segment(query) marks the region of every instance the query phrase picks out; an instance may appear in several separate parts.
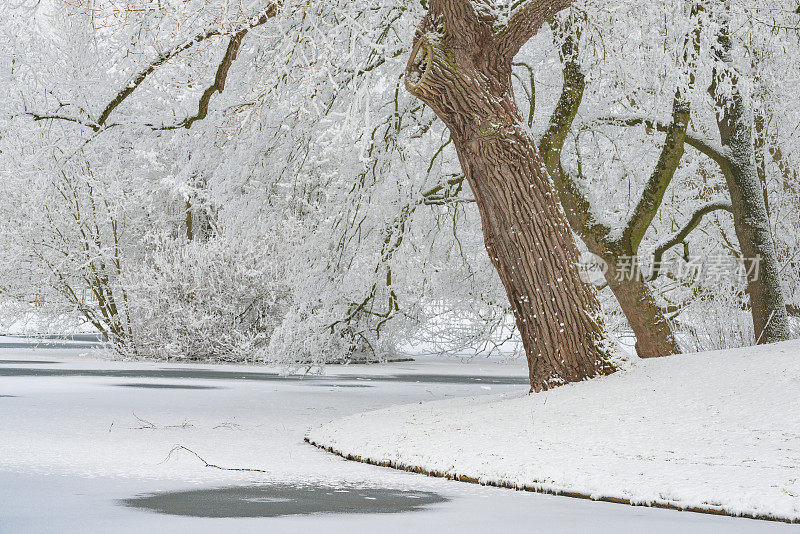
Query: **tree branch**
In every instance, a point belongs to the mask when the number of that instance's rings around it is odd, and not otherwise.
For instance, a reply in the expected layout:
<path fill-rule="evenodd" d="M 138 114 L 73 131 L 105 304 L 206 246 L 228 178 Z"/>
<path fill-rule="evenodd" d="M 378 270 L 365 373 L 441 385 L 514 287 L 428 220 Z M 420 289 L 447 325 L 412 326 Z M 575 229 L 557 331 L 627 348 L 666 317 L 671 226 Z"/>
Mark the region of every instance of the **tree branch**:
<path fill-rule="evenodd" d="M 595 254 L 600 252 L 609 229 L 596 220 L 589 200 L 572 176 L 564 170 L 561 160 L 564 144 L 581 105 L 586 83 L 578 58 L 578 45 L 581 29 L 574 17 L 570 17 L 561 24 L 551 19 L 551 25 L 556 36 L 563 35 L 563 42 L 558 53 L 563 63 L 563 83 L 561 95 L 551 117 L 547 130 L 540 141 L 539 148 L 547 170 L 553 180 L 569 223 L 573 230 L 582 237 L 584 241 Z"/>
<path fill-rule="evenodd" d="M 521 77 L 513 73 L 515 77 L 519 80 L 529 102 L 528 117 L 527 122 L 528 128 L 533 128 L 533 121 L 536 107 L 536 95 L 535 76 L 533 68 L 525 62 L 518 62 L 516 63 L 512 63 L 512 67 L 523 67 L 528 71 L 529 79 L 529 87 L 526 87 Z"/>
<path fill-rule="evenodd" d="M 698 209 L 691 217 L 688 223 L 670 238 L 658 246 L 654 252 L 652 272 L 648 278 L 651 281 L 660 276 L 662 259 L 665 252 L 676 245 L 684 241 L 689 234 L 699 225 L 704 216 L 715 211 L 722 210 L 732 212 L 732 206 L 730 202 L 724 201 L 715 201 L 707 204 Z"/>
<path fill-rule="evenodd" d="M 205 89 L 199 100 L 197 113 L 185 119 L 176 125 L 162 128 L 167 130 L 172 129 L 177 129 L 183 127 L 187 129 L 191 128 L 192 124 L 196 121 L 205 119 L 207 115 L 211 98 L 215 92 L 223 93 L 229 70 L 237 56 L 243 39 L 250 28 L 244 28 L 232 36 L 229 42 L 225 53 L 218 67 L 213 83 Z"/>
<path fill-rule="evenodd" d="M 446 188 L 454 186 L 460 186 L 464 183 L 465 178 L 464 174 L 459 173 L 459 174 L 454 175 L 447 179 L 446 184 L 441 184 L 434 187 L 422 193 L 422 197 L 426 198 L 433 197 L 440 193 Z"/>
<path fill-rule="evenodd" d="M 197 35 L 185 43 L 174 47 L 167 52 L 159 55 L 159 57 L 136 75 L 130 83 L 118 93 L 108 104 L 98 118 L 97 124 L 102 127 L 115 108 L 120 104 L 153 72 L 160 66 L 173 57 L 201 42 L 211 37 L 225 34 L 220 29 L 211 29 Z M 271 18 L 277 15 L 280 6 L 273 2 L 258 17 L 253 17 L 247 25 L 234 33 L 231 43 L 237 42 L 233 55 L 234 59 L 244 35 L 251 29 L 264 24 Z M 222 85 L 224 87 L 224 79 L 230 64 L 224 70 Z M 224 62 L 219 66 L 222 70 Z M 203 103 L 201 98 L 201 113 Z M 231 45 L 229 43 L 229 52 Z"/>
<path fill-rule="evenodd" d="M 171 458 L 174 453 L 181 450 L 187 451 L 193 455 L 198 459 L 205 464 L 205 467 L 228 471 L 241 471 L 250 472 L 267 473 L 268 471 L 262 469 L 252 468 L 237 468 L 225 467 L 209 463 L 196 452 L 182 445 L 175 445 L 170 451 L 164 461 L 165 462 Z M 146 428 L 153 428 L 151 427 L 143 427 Z"/>
<path fill-rule="evenodd" d="M 437 197 L 432 197 L 423 200 L 423 204 L 428 206 L 439 205 L 444 205 L 464 203 L 474 203 L 477 201 L 473 198 L 459 198 Z"/>
<path fill-rule="evenodd" d="M 702 153 L 720 165 L 725 172 L 732 165 L 726 150 L 720 145 L 712 141 L 702 138 L 691 132 L 687 132 L 685 136 L 685 143 Z M 642 125 L 661 132 L 667 132 L 669 128 L 669 123 L 652 118 L 638 115 L 632 115 L 628 116 L 617 116 L 597 118 L 594 122 L 611 124 L 616 126 L 631 127 Z"/>
<path fill-rule="evenodd" d="M 254 17 L 243 27 L 233 32 L 226 32 L 219 28 L 210 29 L 196 35 L 184 43 L 175 46 L 163 53 L 136 74 L 126 86 L 120 90 L 105 106 L 94 123 L 84 121 L 56 114 L 42 115 L 27 113 L 36 120 L 56 119 L 74 122 L 98 131 L 107 126 L 107 121 L 115 109 L 121 104 L 159 67 L 177 55 L 210 38 L 233 33 L 232 43 L 238 39 L 231 61 L 234 59 L 240 43 L 247 31 L 264 24 L 271 18 L 277 15 L 280 6 L 278 2 L 273 2 L 259 15 Z M 226 66 L 222 73 L 222 83 L 220 90 L 224 87 L 224 79 L 230 66 Z M 205 94 L 206 100 L 205 105 L 201 99 L 199 115 L 203 113 L 203 106 L 207 106 L 210 94 L 207 98 Z M 217 74 L 219 79 L 222 64 Z M 219 80 L 215 79 L 215 86 Z M 229 53 L 231 47 L 229 43 Z"/>
<path fill-rule="evenodd" d="M 630 247 L 632 254 L 636 252 L 650 225 L 662 203 L 664 195 L 676 172 L 684 153 L 684 141 L 688 126 L 690 110 L 688 104 L 682 101 L 680 96 L 676 95 L 673 105 L 672 123 L 666 128 L 666 137 L 657 164 L 644 188 L 623 232 L 623 237 Z"/>
<path fill-rule="evenodd" d="M 97 123 L 101 128 L 105 123 L 113 111 L 144 82 L 149 75 L 168 60 L 182 52 L 207 39 L 221 34 L 220 30 L 214 29 L 201 34 L 197 35 L 187 42 L 174 47 L 165 53 L 161 54 L 152 62 L 146 67 L 134 76 L 132 80 L 122 89 L 118 92 L 112 100 L 108 103 L 100 114 Z"/>
<path fill-rule="evenodd" d="M 443 21 L 446 35 L 462 43 L 475 43 L 482 36 L 489 35 L 492 26 L 486 22 L 485 17 L 479 16 L 478 10 L 483 7 L 482 11 L 489 13 L 493 12 L 491 3 L 486 0 L 430 0 L 430 18 L 429 22 L 436 26 L 438 22 Z"/>
<path fill-rule="evenodd" d="M 51 120 L 62 120 L 76 123 L 91 129 L 94 131 L 99 131 L 100 126 L 95 123 L 87 122 L 82 120 L 67 116 L 55 114 L 47 115 L 42 115 L 32 112 L 26 112 L 23 114 L 32 117 L 34 121 Z"/>
<path fill-rule="evenodd" d="M 507 24 L 498 34 L 496 38 L 499 52 L 506 60 L 510 61 L 525 43 L 538 33 L 540 29 L 548 19 L 572 4 L 575 0 L 528 0 L 513 12 Z"/>

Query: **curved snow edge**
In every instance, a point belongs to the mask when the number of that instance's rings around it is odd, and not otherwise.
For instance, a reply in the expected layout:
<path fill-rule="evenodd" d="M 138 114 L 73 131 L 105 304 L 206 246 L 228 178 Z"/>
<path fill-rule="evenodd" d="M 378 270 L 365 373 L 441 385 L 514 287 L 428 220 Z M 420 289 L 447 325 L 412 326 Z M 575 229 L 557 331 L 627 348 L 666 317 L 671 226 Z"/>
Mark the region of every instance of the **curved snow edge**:
<path fill-rule="evenodd" d="M 434 400 L 351 415 L 307 431 L 308 442 L 361 462 L 487 485 L 628 504 L 795 523 L 800 523 L 800 358 L 800 339 L 790 342 L 642 361 L 624 372 L 531 395 L 521 391 Z"/>
<path fill-rule="evenodd" d="M 800 518 L 795 518 L 769 514 L 736 513 L 728 511 L 724 507 L 683 505 L 679 503 L 661 500 L 654 500 L 646 502 L 633 501 L 628 498 L 597 494 L 591 494 L 550 485 L 536 484 L 520 484 L 501 479 L 495 480 L 451 472 L 447 472 L 403 463 L 398 461 L 385 459 L 380 460 L 346 452 L 313 440 L 308 435 L 303 438 L 306 443 L 325 451 L 348 460 L 376 466 L 416 473 L 436 478 L 441 478 L 485 486 L 503 488 L 521 491 L 582 499 L 635 506 L 642 506 L 656 508 L 759 520 L 779 522 L 794 524 L 800 524 Z"/>

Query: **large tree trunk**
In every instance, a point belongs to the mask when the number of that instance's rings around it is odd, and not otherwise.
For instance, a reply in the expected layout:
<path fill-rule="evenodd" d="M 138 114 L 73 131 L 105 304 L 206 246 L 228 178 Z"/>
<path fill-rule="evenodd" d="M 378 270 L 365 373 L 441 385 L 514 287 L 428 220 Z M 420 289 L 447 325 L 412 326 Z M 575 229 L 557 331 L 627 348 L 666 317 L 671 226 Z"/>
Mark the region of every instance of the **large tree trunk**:
<path fill-rule="evenodd" d="M 640 358 L 659 357 L 679 353 L 680 349 L 669 322 L 657 304 L 648 285 L 640 275 L 636 250 L 652 219 L 647 214 L 654 215 L 661 203 L 662 198 L 683 154 L 683 138 L 688 120 L 688 110 L 677 109 L 659 163 L 643 194 L 647 201 L 640 202 L 637 211 L 641 216 L 630 220 L 632 228 L 620 237 L 612 236 L 611 228 L 598 223 L 592 206 L 580 191 L 575 182 L 566 172 L 561 163 L 562 152 L 567 136 L 581 105 L 586 84 L 578 57 L 579 23 L 570 17 L 563 25 L 553 24 L 555 31 L 565 37 L 559 53 L 564 64 L 562 92 L 540 146 L 547 169 L 553 179 L 570 225 L 591 252 L 601 258 L 609 268 L 603 274 L 636 337 L 635 349 Z M 632 264 L 620 269 L 623 258 Z"/>
<path fill-rule="evenodd" d="M 780 270 L 773 244 L 765 202 L 756 164 L 753 136 L 754 121 L 751 107 L 742 93 L 732 54 L 732 43 L 726 20 L 724 21 L 718 36 L 717 57 L 720 63 L 714 74 L 714 82 L 710 90 L 723 113 L 717 118 L 722 144 L 726 152 L 728 163 L 723 170 L 726 178 L 733 208 L 734 224 L 744 262 L 748 272 L 747 281 L 756 343 L 769 343 L 790 339 L 790 328 L 780 278 Z M 721 92 L 721 88 L 727 83 L 731 89 L 728 95 Z"/>
<path fill-rule="evenodd" d="M 535 390 L 546 389 L 556 383 L 578 381 L 606 370 L 607 353 L 598 302 L 592 290 L 582 283 L 577 269 L 578 251 L 550 180 L 544 169 L 533 141 L 524 129 L 511 126 L 489 138 L 479 135 L 456 141 L 457 152 L 476 199 L 481 216 L 486 249 L 503 283 L 514 310 L 518 328 L 528 357 L 531 385 Z"/>
<path fill-rule="evenodd" d="M 517 10 L 503 30 L 495 30 L 492 10 L 474 9 L 480 0 L 434 0 L 418 31 L 406 74 L 406 89 L 430 106 L 449 128 L 461 164 L 480 211 L 487 251 L 507 292 L 528 359 L 531 388 L 536 391 L 614 371 L 611 355 L 594 289 L 581 281 L 577 267 L 578 251 L 557 195 L 535 143 L 521 123 L 511 84 L 511 60 L 520 46 L 532 36 L 548 16 L 568 5 L 570 0 L 552 2 L 536 0 Z"/>
<path fill-rule="evenodd" d="M 628 322 L 636 337 L 635 348 L 638 356 L 642 358 L 648 358 L 665 356 L 680 353 L 680 348 L 671 327 L 662 310 L 657 304 L 650 288 L 640 275 L 637 255 L 629 255 L 632 265 L 625 264 L 621 269 L 616 260 L 618 256 L 607 257 L 608 270 L 605 275 L 606 280 L 618 301 Z"/>

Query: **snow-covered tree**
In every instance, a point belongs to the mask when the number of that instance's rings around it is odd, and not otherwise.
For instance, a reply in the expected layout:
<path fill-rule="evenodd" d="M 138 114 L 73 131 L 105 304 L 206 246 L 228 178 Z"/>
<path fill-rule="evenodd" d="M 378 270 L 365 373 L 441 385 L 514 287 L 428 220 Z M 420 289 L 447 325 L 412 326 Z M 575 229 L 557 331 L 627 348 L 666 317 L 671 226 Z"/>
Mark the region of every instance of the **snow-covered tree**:
<path fill-rule="evenodd" d="M 268 360 L 311 366 L 337 360 L 386 357 L 408 344 L 425 342 L 438 351 L 494 352 L 504 340 L 521 341 L 529 357 L 536 388 L 608 370 L 605 323 L 615 335 L 634 329 L 642 356 L 772 339 L 741 317 L 756 291 L 740 281 L 683 278 L 668 268 L 647 269 L 657 258 L 682 268 L 705 256 L 742 257 L 741 233 L 725 209 L 730 199 L 718 136 L 728 97 L 738 93 L 752 114 L 752 157 L 789 312 L 798 308 L 798 234 L 796 69 L 798 32 L 794 1 L 759 2 L 747 8 L 681 0 L 607 3 L 581 0 L 565 13 L 539 12 L 536 2 L 517 5 L 482 1 L 396 2 L 192 0 L 187 2 L 43 0 L 0 5 L 1 77 L 0 148 L 3 300 L 34 304 L 54 318 L 77 311 L 127 355 L 191 359 Z M 485 169 L 482 165 L 512 129 L 533 155 L 538 147 L 556 188 L 538 166 L 529 167 L 541 189 L 528 208 L 498 195 L 510 168 L 502 157 Z M 566 222 L 610 265 L 629 255 L 647 271 L 632 287 L 621 288 L 612 272 L 598 301 L 577 277 L 578 252 Z M 439 98 L 452 88 L 417 99 L 432 74 L 454 65 L 479 87 L 460 114 Z M 736 28 L 727 67 L 717 44 L 724 13 Z M 588 239 L 574 215 L 594 219 L 605 237 Z M 492 46 L 472 42 L 488 36 L 497 46 L 512 46 L 490 61 Z M 588 202 L 571 208 L 567 185 Z M 526 21 L 530 13 L 544 26 L 537 36 Z M 498 96 L 492 112 L 476 94 Z M 713 97 L 707 89 L 724 69 L 739 76 L 720 76 Z M 438 45 L 459 51 L 435 60 Z M 559 350 L 582 355 L 562 365 Z M 518 276 L 518 260 L 529 266 L 529 276 Z"/>

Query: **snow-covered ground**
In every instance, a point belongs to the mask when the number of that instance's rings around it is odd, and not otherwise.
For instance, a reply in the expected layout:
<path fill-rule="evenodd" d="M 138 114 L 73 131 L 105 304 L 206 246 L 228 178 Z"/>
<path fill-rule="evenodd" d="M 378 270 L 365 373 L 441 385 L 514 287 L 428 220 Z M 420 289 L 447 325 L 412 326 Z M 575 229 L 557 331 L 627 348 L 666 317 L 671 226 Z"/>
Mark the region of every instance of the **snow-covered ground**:
<path fill-rule="evenodd" d="M 396 407 L 353 416 L 310 431 L 309 440 L 344 454 L 379 463 L 389 462 L 444 475 L 457 475 L 504 485 L 669 506 L 725 511 L 735 514 L 800 520 L 800 342 L 682 356 L 637 362 L 631 371 L 530 396 L 521 392 Z"/>
<path fill-rule="evenodd" d="M 362 532 L 371 529 L 383 532 L 483 532 L 499 528 L 522 528 L 534 532 L 787 532 L 796 527 L 774 523 L 634 507 L 477 486 L 345 461 L 302 442 L 307 430 L 360 412 L 401 404 L 431 410 L 420 402 L 446 399 L 503 393 L 520 402 L 540 402 L 526 397 L 525 368 L 521 362 L 502 364 L 485 360 L 462 363 L 425 358 L 414 362 L 386 365 L 330 367 L 326 377 L 280 378 L 263 367 L 153 364 L 104 361 L 80 348 L 29 348 L 0 348 L 0 533 L 57 532 Z M 381 497 L 381 489 L 433 494 L 441 501 L 412 512 L 386 513 L 288 515 L 283 517 L 231 517 L 239 508 L 291 504 L 291 497 L 246 495 L 232 503 L 237 487 L 255 485 L 321 488 L 323 501 L 338 492 L 362 491 L 366 513 Z M 205 509 L 220 517 L 172 515 L 123 506 L 122 501 L 139 495 L 180 490 L 210 490 L 227 487 L 228 494 L 210 492 Z M 354 438 L 364 438 L 386 429 L 372 416 L 370 427 L 351 426 Z M 262 471 L 226 471 L 208 467 L 185 449 L 169 453 L 177 445 L 189 448 L 208 462 L 224 467 L 254 468 Z M 622 406 L 633 411 L 640 400 L 608 398 L 602 411 Z M 491 436 L 482 444 L 485 459 L 501 453 L 503 445 Z M 458 453 L 460 433 L 444 444 L 436 442 L 441 455 Z M 736 387 L 760 387 L 779 371 L 773 370 Z M 383 444 L 393 450 L 413 450 L 415 442 Z M 651 415 L 664 416 L 671 408 L 661 407 Z M 762 420 L 762 429 L 772 428 L 772 420 Z M 392 410 L 393 419 L 410 409 Z M 673 413 L 676 418 L 696 415 Z M 467 405 L 481 407 L 479 399 Z"/>

